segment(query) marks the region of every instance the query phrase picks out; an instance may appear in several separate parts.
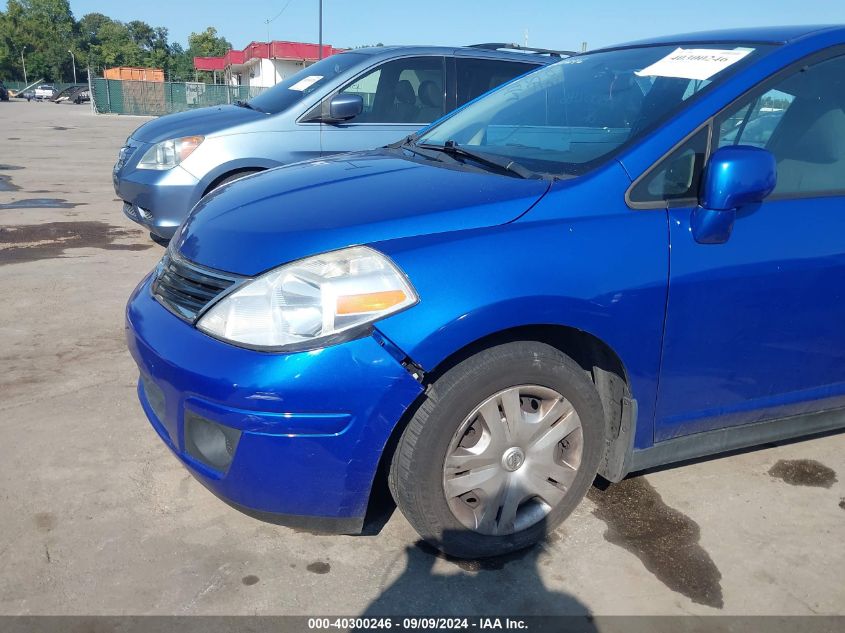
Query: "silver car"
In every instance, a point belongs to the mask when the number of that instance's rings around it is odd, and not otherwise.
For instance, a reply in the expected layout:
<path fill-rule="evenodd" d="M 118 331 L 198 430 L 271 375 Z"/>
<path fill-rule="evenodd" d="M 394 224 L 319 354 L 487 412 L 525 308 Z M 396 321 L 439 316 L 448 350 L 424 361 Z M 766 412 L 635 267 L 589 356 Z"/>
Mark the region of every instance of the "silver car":
<path fill-rule="evenodd" d="M 482 94 L 541 65 L 552 63 L 568 53 L 494 44 L 467 47 L 376 47 L 333 55 L 306 68 L 249 101 L 173 114 L 148 122 L 136 130 L 122 148 L 113 171 L 114 187 L 123 204 L 123 212 L 132 220 L 147 228 L 156 241 L 167 241 L 196 203 L 208 192 L 234 180 L 270 168 L 330 154 L 375 148 L 395 142 Z"/>

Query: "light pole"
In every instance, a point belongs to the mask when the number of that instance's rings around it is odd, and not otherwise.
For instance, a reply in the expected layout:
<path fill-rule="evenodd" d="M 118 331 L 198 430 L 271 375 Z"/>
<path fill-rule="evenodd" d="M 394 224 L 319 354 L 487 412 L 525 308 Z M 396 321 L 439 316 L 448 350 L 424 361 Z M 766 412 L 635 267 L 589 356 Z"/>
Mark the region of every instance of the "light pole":
<path fill-rule="evenodd" d="M 28 85 L 27 76 L 24 57 L 24 52 L 26 48 L 25 44 L 21 50 L 21 59 L 23 68 L 24 82 L 24 86 Z"/>
<path fill-rule="evenodd" d="M 74 84 L 78 83 L 77 82 L 77 78 L 75 62 L 75 57 L 73 52 L 69 50 L 68 51 L 72 58 Z"/>
<path fill-rule="evenodd" d="M 323 55 L 323 4 L 322 0 L 318 0 L 319 8 L 319 44 L 318 59 L 322 61 Z"/>

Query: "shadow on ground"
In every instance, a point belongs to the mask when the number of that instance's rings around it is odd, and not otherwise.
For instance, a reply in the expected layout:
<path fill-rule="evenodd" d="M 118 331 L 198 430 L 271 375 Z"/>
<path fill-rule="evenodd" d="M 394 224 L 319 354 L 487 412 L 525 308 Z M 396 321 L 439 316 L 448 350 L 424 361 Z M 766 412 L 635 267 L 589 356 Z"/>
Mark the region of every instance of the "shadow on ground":
<path fill-rule="evenodd" d="M 423 540 L 405 549 L 397 558 L 395 565 L 405 565 L 401 575 L 383 589 L 378 597 L 370 603 L 361 615 L 367 617 L 383 615 L 424 616 L 469 616 L 478 615 L 500 617 L 561 615 L 578 616 L 572 624 L 578 624 L 577 630 L 587 632 L 595 631 L 588 608 L 569 594 L 548 589 L 540 576 L 539 562 L 547 551 L 540 545 L 504 556 L 477 560 L 458 559 L 444 554 Z"/>

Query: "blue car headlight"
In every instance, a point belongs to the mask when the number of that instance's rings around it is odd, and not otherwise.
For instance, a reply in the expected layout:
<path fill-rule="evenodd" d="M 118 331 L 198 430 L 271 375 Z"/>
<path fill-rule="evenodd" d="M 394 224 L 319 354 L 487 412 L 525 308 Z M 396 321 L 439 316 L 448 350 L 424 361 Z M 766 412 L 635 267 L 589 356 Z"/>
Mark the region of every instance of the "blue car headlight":
<path fill-rule="evenodd" d="M 200 318 L 196 327 L 214 337 L 241 346 L 271 350 L 318 348 L 346 338 L 377 320 L 417 304 L 418 297 L 407 278 L 388 257 L 368 247 L 357 246 L 310 257 L 284 265 L 245 283 L 224 297 Z"/>
<path fill-rule="evenodd" d="M 178 165 L 194 152 L 204 140 L 204 136 L 189 136 L 176 139 L 166 140 L 155 144 L 146 151 L 137 165 L 137 169 L 158 170 L 168 170 Z"/>

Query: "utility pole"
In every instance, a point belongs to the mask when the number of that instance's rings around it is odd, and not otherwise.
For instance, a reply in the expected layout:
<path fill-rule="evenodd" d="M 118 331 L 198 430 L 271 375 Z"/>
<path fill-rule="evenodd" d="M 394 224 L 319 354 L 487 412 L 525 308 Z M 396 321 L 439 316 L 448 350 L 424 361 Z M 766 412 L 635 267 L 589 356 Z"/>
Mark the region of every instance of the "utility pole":
<path fill-rule="evenodd" d="M 318 0 L 319 10 L 319 47 L 318 58 L 320 61 L 323 57 L 323 4 L 322 0 Z"/>
<path fill-rule="evenodd" d="M 68 51 L 72 57 L 73 73 L 73 80 L 75 85 L 77 82 L 77 77 L 75 61 L 75 56 L 73 52 L 69 50 Z"/>
<path fill-rule="evenodd" d="M 24 52 L 26 49 L 26 45 L 24 45 L 21 50 L 21 59 L 23 68 L 24 82 L 24 86 L 28 85 L 27 75 L 26 70 L 24 58 Z"/>

